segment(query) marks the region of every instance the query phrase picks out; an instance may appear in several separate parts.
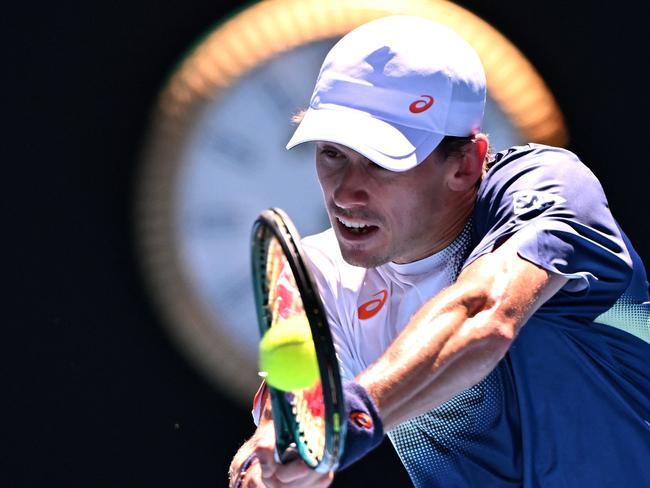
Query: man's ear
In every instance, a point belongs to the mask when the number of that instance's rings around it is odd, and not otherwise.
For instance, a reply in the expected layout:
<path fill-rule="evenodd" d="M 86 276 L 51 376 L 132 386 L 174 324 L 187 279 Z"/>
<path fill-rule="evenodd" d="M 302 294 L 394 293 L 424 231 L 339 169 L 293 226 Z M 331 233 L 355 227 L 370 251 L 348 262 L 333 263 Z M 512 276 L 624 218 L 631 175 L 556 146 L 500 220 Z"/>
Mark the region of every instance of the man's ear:
<path fill-rule="evenodd" d="M 464 147 L 462 154 L 454 159 L 453 168 L 448 181 L 449 188 L 453 191 L 466 191 L 474 187 L 483 174 L 484 162 L 488 149 L 489 143 L 486 135 L 482 134 L 477 134 L 472 142 Z"/>

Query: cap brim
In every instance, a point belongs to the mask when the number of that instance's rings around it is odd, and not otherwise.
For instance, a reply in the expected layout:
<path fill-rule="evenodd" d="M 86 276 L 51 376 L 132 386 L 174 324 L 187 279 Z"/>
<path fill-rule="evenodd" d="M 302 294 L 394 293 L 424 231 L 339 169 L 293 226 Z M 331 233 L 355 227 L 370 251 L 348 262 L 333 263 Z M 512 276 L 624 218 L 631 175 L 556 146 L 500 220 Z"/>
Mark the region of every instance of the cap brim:
<path fill-rule="evenodd" d="M 406 171 L 420 164 L 437 146 L 444 137 L 443 135 L 390 123 L 373 117 L 366 113 L 358 111 L 334 109 L 309 109 L 305 113 L 303 119 L 285 148 L 289 149 L 304 142 L 323 141 L 341 144 L 361 154 L 380 166 L 392 171 Z"/>

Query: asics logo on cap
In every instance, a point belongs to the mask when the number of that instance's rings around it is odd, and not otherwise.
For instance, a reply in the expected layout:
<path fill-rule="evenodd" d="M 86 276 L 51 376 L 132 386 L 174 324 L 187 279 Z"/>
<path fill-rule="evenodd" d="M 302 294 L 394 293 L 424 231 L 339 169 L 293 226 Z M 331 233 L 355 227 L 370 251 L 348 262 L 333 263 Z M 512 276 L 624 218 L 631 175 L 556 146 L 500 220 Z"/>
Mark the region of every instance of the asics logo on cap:
<path fill-rule="evenodd" d="M 376 315 L 381 309 L 387 300 L 388 294 L 386 289 L 384 289 L 373 295 L 373 297 L 381 296 L 381 298 L 372 299 L 362 304 L 358 309 L 358 316 L 360 320 L 365 320 L 370 318 Z"/>
<path fill-rule="evenodd" d="M 434 98 L 429 95 L 421 95 L 422 99 L 419 99 L 412 102 L 409 107 L 410 112 L 415 113 L 419 113 L 423 112 L 427 110 L 432 106 L 434 102 Z"/>

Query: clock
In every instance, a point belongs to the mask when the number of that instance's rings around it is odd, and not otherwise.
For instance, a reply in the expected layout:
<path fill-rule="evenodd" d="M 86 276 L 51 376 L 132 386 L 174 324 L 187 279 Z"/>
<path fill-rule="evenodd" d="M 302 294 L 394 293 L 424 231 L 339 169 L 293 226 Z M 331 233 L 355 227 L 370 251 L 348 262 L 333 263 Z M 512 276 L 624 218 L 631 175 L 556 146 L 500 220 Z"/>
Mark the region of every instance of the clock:
<path fill-rule="evenodd" d="M 331 46 L 347 31 L 372 19 L 393 14 L 420 15 L 447 25 L 467 39 L 482 57 L 488 80 L 488 96 L 484 128 L 496 149 L 530 141 L 562 145 L 567 139 L 559 108 L 537 72 L 521 53 L 491 26 L 461 7 L 449 2 L 419 0 L 382 2 L 375 0 L 270 0 L 256 3 L 211 31 L 178 66 L 159 96 L 141 161 L 135 206 L 136 232 L 139 258 L 150 292 L 171 335 L 197 369 L 238 402 L 248 403 L 259 382 L 256 365 L 259 336 L 255 314 L 250 267 L 250 227 L 260 211 L 275 205 L 290 214 L 302 236 L 319 232 L 329 226 L 313 164 L 313 149 L 307 144 L 288 152 L 284 148 L 295 128 L 290 116 L 307 107 L 321 63 Z"/>

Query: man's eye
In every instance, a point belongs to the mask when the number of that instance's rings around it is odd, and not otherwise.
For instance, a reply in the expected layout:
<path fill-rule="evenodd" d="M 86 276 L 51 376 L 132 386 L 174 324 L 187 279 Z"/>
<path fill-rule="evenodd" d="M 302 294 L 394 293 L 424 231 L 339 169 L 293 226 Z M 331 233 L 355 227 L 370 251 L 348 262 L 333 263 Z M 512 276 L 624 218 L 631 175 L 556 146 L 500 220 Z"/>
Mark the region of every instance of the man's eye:
<path fill-rule="evenodd" d="M 326 148 L 321 150 L 321 154 L 329 158 L 336 158 L 339 154 L 340 153 L 336 150 Z"/>

